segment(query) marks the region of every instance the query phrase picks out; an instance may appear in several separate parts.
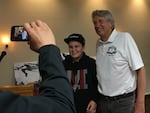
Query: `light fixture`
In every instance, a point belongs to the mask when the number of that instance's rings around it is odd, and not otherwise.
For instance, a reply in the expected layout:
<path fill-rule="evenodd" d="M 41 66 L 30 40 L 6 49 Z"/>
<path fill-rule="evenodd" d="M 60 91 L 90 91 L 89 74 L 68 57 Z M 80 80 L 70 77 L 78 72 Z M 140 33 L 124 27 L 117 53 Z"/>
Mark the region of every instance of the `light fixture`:
<path fill-rule="evenodd" d="M 5 35 L 4 34 L 1 38 L 1 40 L 2 38 L 1 43 L 5 44 L 5 47 L 3 51 L 1 52 L 0 53 L 0 63 L 6 54 L 7 56 L 7 53 L 5 49 L 9 48 L 8 47 L 8 45 L 10 41 L 9 36 Z"/>
<path fill-rule="evenodd" d="M 7 37 L 9 36 L 2 36 L 2 43 L 5 44 L 5 48 L 8 48 L 8 45 L 10 41 L 11 40 Z"/>

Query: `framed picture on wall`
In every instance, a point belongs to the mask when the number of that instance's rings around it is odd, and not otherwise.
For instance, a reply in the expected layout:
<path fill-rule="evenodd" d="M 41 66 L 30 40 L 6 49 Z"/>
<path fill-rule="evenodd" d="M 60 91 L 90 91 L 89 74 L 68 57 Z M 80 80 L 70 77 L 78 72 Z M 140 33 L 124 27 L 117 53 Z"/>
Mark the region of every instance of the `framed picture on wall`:
<path fill-rule="evenodd" d="M 30 62 L 25 62 L 15 63 L 14 66 L 14 73 L 16 84 L 17 85 L 23 85 L 34 82 L 38 82 L 41 81 L 41 77 L 39 73 L 38 66 L 38 65 L 37 61 L 34 61 Z"/>

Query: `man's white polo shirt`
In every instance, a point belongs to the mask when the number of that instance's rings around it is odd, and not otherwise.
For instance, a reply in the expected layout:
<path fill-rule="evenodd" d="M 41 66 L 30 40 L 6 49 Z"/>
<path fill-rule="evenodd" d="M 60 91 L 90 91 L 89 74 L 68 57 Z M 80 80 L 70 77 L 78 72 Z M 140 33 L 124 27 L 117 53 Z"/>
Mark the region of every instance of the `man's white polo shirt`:
<path fill-rule="evenodd" d="M 97 46 L 96 53 L 97 51 L 96 58 L 97 71 L 98 85 L 98 89 L 101 94 L 108 96 L 115 96 L 134 91 L 136 88 L 136 70 L 144 66 L 141 56 L 135 42 L 130 34 L 126 32 L 118 32 L 115 30 L 113 30 L 113 31 L 108 40 L 109 41 L 104 42 L 100 40 Z"/>

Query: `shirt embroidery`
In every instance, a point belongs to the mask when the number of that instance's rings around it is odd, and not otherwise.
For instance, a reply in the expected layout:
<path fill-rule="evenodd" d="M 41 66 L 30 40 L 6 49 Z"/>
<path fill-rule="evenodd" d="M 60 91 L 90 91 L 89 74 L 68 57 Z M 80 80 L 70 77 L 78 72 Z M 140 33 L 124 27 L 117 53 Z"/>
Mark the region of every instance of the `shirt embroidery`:
<path fill-rule="evenodd" d="M 108 49 L 107 54 L 110 56 L 112 56 L 117 53 L 117 50 L 115 46 L 110 46 Z"/>

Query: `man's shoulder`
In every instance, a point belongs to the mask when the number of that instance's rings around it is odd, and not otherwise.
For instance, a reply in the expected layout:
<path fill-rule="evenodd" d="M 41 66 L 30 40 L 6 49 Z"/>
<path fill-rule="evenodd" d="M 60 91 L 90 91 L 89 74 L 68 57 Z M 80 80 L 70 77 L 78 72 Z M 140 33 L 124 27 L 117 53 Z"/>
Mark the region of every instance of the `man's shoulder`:
<path fill-rule="evenodd" d="M 124 32 L 126 31 L 122 32 L 124 31 L 120 32 L 117 32 L 117 35 L 124 37 L 128 37 L 132 35 L 128 32 Z"/>

